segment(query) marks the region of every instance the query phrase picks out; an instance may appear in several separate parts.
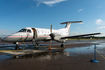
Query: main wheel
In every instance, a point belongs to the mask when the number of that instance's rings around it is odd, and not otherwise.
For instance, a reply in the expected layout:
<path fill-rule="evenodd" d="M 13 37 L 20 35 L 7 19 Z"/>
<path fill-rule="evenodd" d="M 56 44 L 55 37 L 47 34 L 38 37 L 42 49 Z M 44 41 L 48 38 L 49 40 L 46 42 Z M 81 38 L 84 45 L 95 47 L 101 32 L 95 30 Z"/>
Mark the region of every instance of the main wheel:
<path fill-rule="evenodd" d="M 63 48 L 66 46 L 62 43 L 61 46 Z"/>

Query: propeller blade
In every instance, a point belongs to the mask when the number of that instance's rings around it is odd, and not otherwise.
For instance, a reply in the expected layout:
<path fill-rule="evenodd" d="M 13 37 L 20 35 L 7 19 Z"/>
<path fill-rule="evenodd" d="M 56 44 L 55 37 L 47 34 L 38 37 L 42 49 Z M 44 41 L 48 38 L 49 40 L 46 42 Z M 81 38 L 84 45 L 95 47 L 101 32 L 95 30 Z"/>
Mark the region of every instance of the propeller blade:
<path fill-rule="evenodd" d="M 50 27 L 50 36 L 52 40 L 52 24 Z"/>
<path fill-rule="evenodd" d="M 54 40 L 55 35 L 52 33 L 52 26 L 51 24 L 50 30 L 50 34 L 51 40 Z"/>
<path fill-rule="evenodd" d="M 51 24 L 50 32 L 52 33 L 52 26 Z"/>

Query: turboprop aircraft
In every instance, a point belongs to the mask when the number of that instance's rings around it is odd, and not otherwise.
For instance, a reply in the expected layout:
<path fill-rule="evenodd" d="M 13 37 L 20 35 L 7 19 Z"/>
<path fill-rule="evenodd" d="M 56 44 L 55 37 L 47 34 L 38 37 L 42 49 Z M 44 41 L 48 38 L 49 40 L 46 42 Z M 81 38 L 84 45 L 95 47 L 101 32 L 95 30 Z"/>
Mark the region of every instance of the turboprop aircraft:
<path fill-rule="evenodd" d="M 64 43 L 67 39 L 68 41 L 68 38 L 78 37 L 92 35 L 102 34 L 100 33 L 95 33 L 89 34 L 79 35 L 73 36 L 69 36 L 69 32 L 71 23 L 82 23 L 82 21 L 72 21 L 68 22 L 60 23 L 62 24 L 66 24 L 65 28 L 60 29 L 56 30 L 52 29 L 52 24 L 50 29 L 38 28 L 28 27 L 24 28 L 17 32 L 13 34 L 7 36 L 2 39 L 2 41 L 7 42 L 12 42 L 17 45 L 19 43 L 17 42 L 22 42 L 23 39 L 25 43 L 26 42 L 32 42 L 35 47 L 39 47 L 39 43 L 37 42 L 42 41 L 46 41 L 44 42 L 49 41 L 53 41 L 51 40 L 56 41 L 61 43 L 61 47 L 64 47 Z"/>

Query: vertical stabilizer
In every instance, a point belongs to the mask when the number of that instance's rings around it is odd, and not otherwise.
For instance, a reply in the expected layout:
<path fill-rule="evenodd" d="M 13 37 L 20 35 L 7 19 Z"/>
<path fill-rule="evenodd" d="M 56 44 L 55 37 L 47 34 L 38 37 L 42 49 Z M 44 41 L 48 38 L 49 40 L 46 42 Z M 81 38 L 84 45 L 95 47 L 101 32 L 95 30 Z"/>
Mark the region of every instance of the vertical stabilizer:
<path fill-rule="evenodd" d="M 82 21 L 72 21 L 68 22 L 60 23 L 62 24 L 66 24 L 65 28 L 69 34 L 70 30 L 70 27 L 71 23 L 82 23 Z"/>

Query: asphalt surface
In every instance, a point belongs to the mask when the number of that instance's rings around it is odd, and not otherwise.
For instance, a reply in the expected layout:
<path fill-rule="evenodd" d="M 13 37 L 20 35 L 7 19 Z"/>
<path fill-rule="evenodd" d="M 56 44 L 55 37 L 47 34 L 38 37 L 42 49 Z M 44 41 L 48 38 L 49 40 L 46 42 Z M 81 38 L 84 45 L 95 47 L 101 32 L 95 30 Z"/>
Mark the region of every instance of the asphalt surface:
<path fill-rule="evenodd" d="M 49 52 L 33 53 L 35 54 L 22 55 L 17 58 L 15 58 L 17 57 L 9 54 L 0 53 L 0 70 L 105 70 L 105 60 L 101 55 L 105 56 L 105 40 L 73 40 L 71 41 L 67 41 L 65 44 L 65 49 L 63 50 L 52 50 L 54 51 L 50 50 Z M 8 50 L 13 49 L 15 48 L 13 44 L 12 43 L 0 42 L 0 51 L 3 50 Z M 101 53 L 100 54 L 96 53 L 96 60 L 100 61 L 97 63 L 90 62 L 91 59 L 94 59 L 94 45 L 97 44 L 96 47 L 97 45 L 97 51 Z M 60 48 L 60 43 L 53 42 L 53 46 L 51 47 Z M 27 49 L 29 49 L 29 47 L 33 48 L 33 47 L 31 43 L 26 43 Z M 42 46 L 43 45 L 49 45 L 49 42 L 45 43 L 44 42 L 40 42 Z M 20 47 L 22 48 L 25 46 L 23 45 Z"/>

